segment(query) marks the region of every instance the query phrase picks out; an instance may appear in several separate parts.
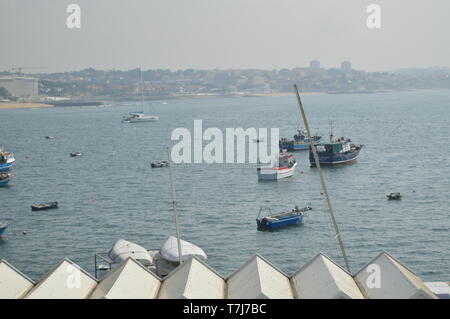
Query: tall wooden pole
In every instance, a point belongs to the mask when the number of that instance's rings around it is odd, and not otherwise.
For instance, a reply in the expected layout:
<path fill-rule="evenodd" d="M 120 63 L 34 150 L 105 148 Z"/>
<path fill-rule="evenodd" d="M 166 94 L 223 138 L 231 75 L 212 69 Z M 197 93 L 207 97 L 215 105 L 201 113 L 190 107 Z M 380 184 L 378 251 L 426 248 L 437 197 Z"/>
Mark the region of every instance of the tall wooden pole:
<path fill-rule="evenodd" d="M 333 208 L 332 207 L 328 191 L 323 174 L 322 173 L 320 164 L 316 149 L 312 137 L 306 116 L 300 97 L 298 89 L 296 84 L 294 84 L 294 87 L 300 111 L 308 136 L 309 142 L 314 158 L 317 169 L 319 173 L 321 183 L 323 191 L 325 195 L 327 204 L 332 221 L 334 228 L 339 244 L 347 270 L 351 275 L 351 271 L 347 256 L 342 238 L 336 220 Z"/>

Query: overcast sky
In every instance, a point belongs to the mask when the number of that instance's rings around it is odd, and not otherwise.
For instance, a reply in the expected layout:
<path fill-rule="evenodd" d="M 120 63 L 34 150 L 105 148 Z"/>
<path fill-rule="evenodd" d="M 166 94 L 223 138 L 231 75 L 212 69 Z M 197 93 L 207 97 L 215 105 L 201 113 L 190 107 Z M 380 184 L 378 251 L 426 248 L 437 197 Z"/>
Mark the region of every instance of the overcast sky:
<path fill-rule="evenodd" d="M 0 0 L 0 70 L 7 70 L 13 67 L 46 67 L 42 69 L 23 69 L 29 71 L 48 72 L 78 70 L 90 67 L 101 69 L 131 69 L 141 65 L 143 69 L 163 68 L 168 69 L 237 69 L 248 68 L 277 69 L 307 66 L 310 60 L 319 59 L 323 67 L 338 67 L 343 60 L 350 60 L 356 69 L 378 71 L 409 67 L 450 66 L 450 18 L 450 1 L 442 0 L 224 0 Z M 68 29 L 66 25 L 66 8 L 71 2 L 81 6 L 81 29 Z M 371 2 L 381 5 L 381 29 L 369 29 L 366 25 L 367 14 L 366 9 Z"/>

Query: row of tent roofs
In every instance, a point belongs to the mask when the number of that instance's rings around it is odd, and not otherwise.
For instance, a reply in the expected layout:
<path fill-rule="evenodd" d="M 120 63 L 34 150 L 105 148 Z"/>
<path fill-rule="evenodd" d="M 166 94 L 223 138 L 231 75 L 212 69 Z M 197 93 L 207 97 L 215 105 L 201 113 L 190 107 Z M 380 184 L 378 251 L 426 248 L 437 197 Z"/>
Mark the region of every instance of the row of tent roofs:
<path fill-rule="evenodd" d="M 66 258 L 38 282 L 34 282 L 3 259 L 0 263 L 0 299 L 96 299 L 100 298 L 113 299 L 225 299 L 333 299 L 338 298 L 349 299 L 430 299 L 450 297 L 450 285 L 444 282 L 425 283 L 403 264 L 386 252 L 382 252 L 360 270 L 353 276 L 321 252 L 292 275 L 288 276 L 260 255 L 255 255 L 228 277 L 224 278 L 199 258 L 191 257 L 163 279 L 158 277 L 133 258 L 128 258 L 99 280 L 83 270 L 70 260 Z"/>

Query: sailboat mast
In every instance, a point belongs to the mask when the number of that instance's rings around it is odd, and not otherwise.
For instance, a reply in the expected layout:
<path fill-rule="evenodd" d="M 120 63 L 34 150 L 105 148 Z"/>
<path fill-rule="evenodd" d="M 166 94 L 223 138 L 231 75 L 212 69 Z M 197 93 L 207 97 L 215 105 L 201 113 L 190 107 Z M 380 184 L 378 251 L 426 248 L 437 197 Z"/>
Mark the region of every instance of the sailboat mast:
<path fill-rule="evenodd" d="M 329 211 L 335 231 L 343 257 L 347 270 L 351 275 L 351 271 L 347 256 L 342 238 L 338 227 L 333 209 L 331 203 L 327 187 L 326 186 L 324 177 L 322 173 L 319 160 L 315 146 L 311 135 L 310 130 L 306 116 L 300 97 L 296 83 L 294 87 L 300 111 L 308 136 L 311 149 L 312 150 L 316 166 L 319 173 L 321 183 L 323 191 L 326 197 L 326 200 Z"/>
<path fill-rule="evenodd" d="M 143 84 L 142 75 L 141 71 L 141 67 L 139 67 L 139 79 L 140 83 L 141 99 L 142 113 L 144 113 L 144 101 Z"/>
<path fill-rule="evenodd" d="M 176 231 L 177 241 L 179 260 L 179 264 L 181 265 L 182 263 L 181 246 L 180 234 L 179 230 L 178 217 L 177 210 L 176 193 L 175 188 L 174 177 L 172 168 L 172 164 L 170 154 L 169 147 L 167 147 L 167 151 L 169 167 L 170 180 L 172 193 L 172 198 L 173 212 Z"/>

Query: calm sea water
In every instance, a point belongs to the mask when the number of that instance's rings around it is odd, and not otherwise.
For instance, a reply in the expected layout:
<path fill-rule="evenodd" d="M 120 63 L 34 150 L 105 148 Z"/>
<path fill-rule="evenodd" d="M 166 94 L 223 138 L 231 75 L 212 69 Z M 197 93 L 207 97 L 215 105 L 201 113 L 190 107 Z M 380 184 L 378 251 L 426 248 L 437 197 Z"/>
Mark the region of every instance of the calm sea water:
<path fill-rule="evenodd" d="M 0 255 L 33 279 L 38 279 L 65 257 L 69 257 L 89 272 L 94 273 L 94 252 L 109 250 L 116 240 L 123 238 L 150 248 L 159 248 L 169 235 L 174 234 L 169 178 L 167 168 L 150 169 L 151 161 L 166 159 L 165 147 L 170 144 L 170 134 L 175 127 L 193 128 L 194 119 L 202 119 L 204 128 L 211 127 L 279 127 L 281 136 L 292 137 L 301 121 L 294 96 L 275 97 L 183 100 L 153 103 L 152 110 L 161 117 L 159 122 L 121 125 L 121 116 L 141 108 L 135 103 L 120 103 L 103 107 L 83 107 L 39 109 L 0 110 L 0 145 L 16 154 L 16 177 L 8 187 L 0 189 L 0 219 L 12 222 L 4 240 L 0 241 Z M 386 250 L 402 261 L 425 280 L 450 280 L 450 177 L 450 148 L 448 142 L 450 134 L 450 91 L 375 94 L 303 96 L 303 100 L 313 131 L 327 136 L 331 119 L 337 136 L 344 135 L 365 146 L 359 160 L 354 164 L 325 169 L 324 172 L 353 271 L 357 271 L 380 252 Z M 320 251 L 343 264 L 321 191 L 317 170 L 309 167 L 308 152 L 296 152 L 298 164 L 295 177 L 274 183 L 258 183 L 254 164 L 181 164 L 174 167 L 182 238 L 200 245 L 208 255 L 208 263 L 225 277 L 256 253 L 261 254 L 290 275 Z M 290 210 L 295 204 L 313 206 L 302 225 L 273 232 L 257 232 L 255 220 L 260 206 L 268 206 L 274 211 Z M 59 200 L 60 209 L 41 212 L 31 212 L 30 205 L 37 202 Z M 385 196 L 388 191 L 399 191 L 404 195 L 401 201 L 387 201 Z M 71 158 L 68 153 L 79 150 L 84 156 Z M 57 136 L 55 140 L 45 140 L 46 135 Z"/>

